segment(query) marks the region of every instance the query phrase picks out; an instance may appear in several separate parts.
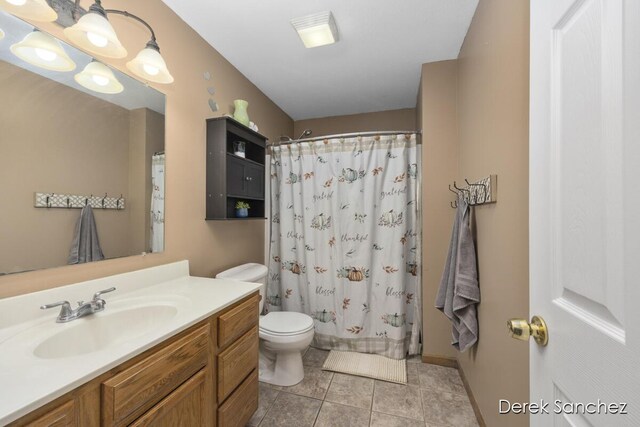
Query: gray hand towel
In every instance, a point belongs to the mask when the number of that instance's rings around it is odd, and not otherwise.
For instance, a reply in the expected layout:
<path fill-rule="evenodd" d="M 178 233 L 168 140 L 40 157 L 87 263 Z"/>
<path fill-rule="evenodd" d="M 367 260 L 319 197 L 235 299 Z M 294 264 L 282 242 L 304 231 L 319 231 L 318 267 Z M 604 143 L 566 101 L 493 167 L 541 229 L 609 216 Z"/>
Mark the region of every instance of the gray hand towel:
<path fill-rule="evenodd" d="M 478 284 L 478 278 L 475 248 L 470 226 L 470 213 L 468 204 L 463 200 L 459 200 L 455 218 L 449 250 L 435 305 L 440 310 L 452 321 L 452 345 L 462 352 L 474 345 L 478 338 L 478 327 L 476 306 L 480 301 L 480 292 Z"/>
<path fill-rule="evenodd" d="M 68 264 L 76 264 L 102 260 L 104 256 L 99 243 L 98 235 L 95 220 L 91 206 L 87 205 L 82 209 L 79 219 L 76 224 L 73 240 L 68 260 Z"/>

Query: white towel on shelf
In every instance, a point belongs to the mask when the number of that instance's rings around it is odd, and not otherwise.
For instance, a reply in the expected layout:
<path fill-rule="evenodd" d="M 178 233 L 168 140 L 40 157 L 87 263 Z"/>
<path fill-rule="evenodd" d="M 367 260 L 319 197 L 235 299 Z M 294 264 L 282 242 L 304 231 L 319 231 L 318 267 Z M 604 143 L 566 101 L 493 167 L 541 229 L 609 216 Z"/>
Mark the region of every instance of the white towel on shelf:
<path fill-rule="evenodd" d="M 470 210 L 467 201 L 459 199 L 454 222 L 449 250 L 435 304 L 452 322 L 452 346 L 463 352 L 475 344 L 478 338 L 478 326 L 476 305 L 480 302 L 480 291 L 479 287 L 475 246 L 470 225 Z"/>
<path fill-rule="evenodd" d="M 94 216 L 90 205 L 85 205 L 82 209 L 81 213 L 76 225 L 71 248 L 68 260 L 68 264 L 79 264 L 94 261 L 103 260 L 104 256 L 99 243 L 98 235 Z"/>

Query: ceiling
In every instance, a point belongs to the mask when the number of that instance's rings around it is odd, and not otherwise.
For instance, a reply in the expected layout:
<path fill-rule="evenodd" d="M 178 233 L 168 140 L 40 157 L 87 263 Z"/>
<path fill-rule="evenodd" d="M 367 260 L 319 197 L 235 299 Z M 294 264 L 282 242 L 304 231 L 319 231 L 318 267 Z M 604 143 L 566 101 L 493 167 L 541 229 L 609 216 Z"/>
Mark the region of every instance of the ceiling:
<path fill-rule="evenodd" d="M 415 107 L 422 63 L 456 59 L 479 0 L 318 0 L 314 1 L 286 0 L 269 1 L 261 0 L 162 0 L 280 107 L 295 120 Z M 327 10 L 333 11 L 341 40 L 336 44 L 309 49 L 305 48 L 290 23 L 291 19 Z"/>

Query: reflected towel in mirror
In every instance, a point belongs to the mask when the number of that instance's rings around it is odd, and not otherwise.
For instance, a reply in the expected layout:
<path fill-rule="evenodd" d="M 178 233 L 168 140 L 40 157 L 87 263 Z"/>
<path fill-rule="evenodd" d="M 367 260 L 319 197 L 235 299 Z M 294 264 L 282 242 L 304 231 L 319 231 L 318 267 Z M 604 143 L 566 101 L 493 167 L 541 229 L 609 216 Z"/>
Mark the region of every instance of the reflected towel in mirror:
<path fill-rule="evenodd" d="M 95 261 L 103 260 L 104 256 L 100 245 L 95 220 L 92 209 L 90 205 L 86 205 L 82 209 L 81 213 L 76 225 L 71 248 L 68 260 L 68 264 L 77 264 Z"/>

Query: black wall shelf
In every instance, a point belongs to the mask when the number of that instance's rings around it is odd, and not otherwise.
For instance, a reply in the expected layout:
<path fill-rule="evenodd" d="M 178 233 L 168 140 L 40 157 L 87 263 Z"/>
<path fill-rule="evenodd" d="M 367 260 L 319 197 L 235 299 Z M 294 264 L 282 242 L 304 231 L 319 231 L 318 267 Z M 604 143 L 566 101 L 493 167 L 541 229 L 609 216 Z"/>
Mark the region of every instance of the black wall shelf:
<path fill-rule="evenodd" d="M 229 117 L 222 117 L 207 120 L 206 207 L 206 220 L 253 219 L 265 219 L 265 171 L 266 137 L 254 131 Z M 244 201 L 250 204 L 249 218 L 235 218 L 235 204 L 239 201 Z M 234 143 L 240 141 L 245 143 L 245 158 L 234 154 Z"/>

